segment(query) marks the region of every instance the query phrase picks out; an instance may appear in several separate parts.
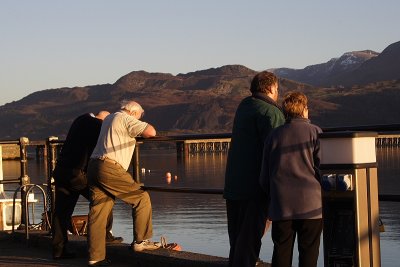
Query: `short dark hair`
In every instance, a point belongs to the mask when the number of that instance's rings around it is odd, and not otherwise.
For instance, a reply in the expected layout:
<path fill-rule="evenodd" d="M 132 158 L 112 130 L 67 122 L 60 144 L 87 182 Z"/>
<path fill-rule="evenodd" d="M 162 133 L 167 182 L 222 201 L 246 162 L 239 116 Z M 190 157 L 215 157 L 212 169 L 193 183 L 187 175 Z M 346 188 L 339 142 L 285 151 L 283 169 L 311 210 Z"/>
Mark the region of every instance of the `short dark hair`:
<path fill-rule="evenodd" d="M 261 73 L 256 74 L 251 83 L 250 91 L 253 93 L 258 92 L 264 93 L 268 92 L 273 85 L 278 83 L 278 79 L 276 75 L 270 72 L 266 71 L 259 72 Z"/>
<path fill-rule="evenodd" d="M 282 106 L 286 118 L 297 118 L 302 117 L 304 109 L 306 109 L 308 104 L 308 101 L 306 95 L 300 92 L 289 92 L 287 93 L 286 93 L 283 99 Z"/>

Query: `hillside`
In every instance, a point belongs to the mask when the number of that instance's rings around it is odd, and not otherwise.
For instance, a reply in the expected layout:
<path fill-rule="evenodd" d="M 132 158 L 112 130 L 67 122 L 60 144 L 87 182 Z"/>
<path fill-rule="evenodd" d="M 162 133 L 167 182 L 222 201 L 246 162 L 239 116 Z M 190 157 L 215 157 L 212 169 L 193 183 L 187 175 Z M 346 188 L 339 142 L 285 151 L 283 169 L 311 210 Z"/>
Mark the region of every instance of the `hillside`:
<path fill-rule="evenodd" d="M 230 132 L 235 111 L 240 100 L 249 95 L 249 83 L 257 72 L 240 65 L 228 65 L 223 67 L 176 75 L 135 71 L 123 76 L 113 84 L 45 90 L 34 93 L 18 101 L 10 103 L 0 107 L 0 122 L 4 125 L 0 129 L 0 139 L 14 139 L 24 136 L 35 139 L 42 139 L 52 135 L 64 138 L 73 119 L 84 112 L 95 112 L 102 109 L 113 111 L 118 109 L 120 100 L 132 98 L 141 103 L 146 111 L 145 120 L 155 125 L 159 132 L 182 133 L 211 133 Z M 311 94 L 315 91 L 313 87 L 282 79 L 281 84 L 281 92 L 298 89 Z"/>
<path fill-rule="evenodd" d="M 310 84 L 314 86 L 329 87 L 351 87 L 355 85 L 366 85 L 370 83 L 394 80 L 400 80 L 400 41 L 395 43 L 391 44 L 380 53 L 369 50 L 348 52 L 338 58 L 334 58 L 327 62 L 308 66 L 303 69 L 297 69 L 283 68 L 271 69 L 277 76 L 299 82 Z"/>
<path fill-rule="evenodd" d="M 363 85 L 374 82 L 381 81 L 396 80 L 400 80 L 400 41 L 390 45 L 385 49 L 378 56 L 366 61 L 353 71 L 344 74 L 337 78 L 336 84 L 341 84 L 345 86 L 359 85 Z"/>
<path fill-rule="evenodd" d="M 52 135 L 64 137 L 73 119 L 84 112 L 95 112 L 101 109 L 116 111 L 122 99 L 134 99 L 143 105 L 146 111 L 146 120 L 155 125 L 159 131 L 172 131 L 176 132 L 187 131 L 217 132 L 229 131 L 233 113 L 239 100 L 248 94 L 248 85 L 256 72 L 243 66 L 234 65 L 224 67 L 174 76 L 170 74 L 156 73 L 150 73 L 143 71 L 135 71 L 125 75 L 112 84 L 45 90 L 36 92 L 18 101 L 12 102 L 0 107 L 0 122 L 4 125 L 0 129 L 0 139 L 12 139 L 27 135 L 31 138 L 45 138 Z"/>
<path fill-rule="evenodd" d="M 0 107 L 0 140 L 15 139 L 25 135 L 31 139 L 42 139 L 52 136 L 57 136 L 61 139 L 65 138 L 68 129 L 73 119 L 82 113 L 102 110 L 117 111 L 121 99 L 136 99 L 145 109 L 145 120 L 154 125 L 160 134 L 197 133 L 215 133 L 230 132 L 236 107 L 244 97 L 250 95 L 249 85 L 256 72 L 242 65 L 228 65 L 221 67 L 175 75 L 164 73 L 151 73 L 144 71 L 133 71 L 121 77 L 113 84 L 94 85 L 82 87 L 51 89 L 36 92 L 16 101 Z M 353 53 L 348 53 L 328 64 L 313 65 L 305 68 L 317 76 L 325 70 L 331 70 L 330 75 L 325 77 L 323 81 L 331 79 L 330 86 L 314 86 L 297 80 L 284 78 L 281 72 L 276 71 L 280 77 L 280 95 L 283 96 L 288 90 L 298 90 L 306 93 L 310 100 L 310 116 L 313 122 L 323 127 L 331 127 L 353 125 L 365 125 L 399 123 L 400 105 L 400 81 L 398 69 L 400 69 L 400 42 L 388 46 L 380 55 L 369 50 Z"/>
<path fill-rule="evenodd" d="M 336 85 L 338 77 L 343 76 L 357 69 L 365 62 L 378 56 L 379 53 L 369 50 L 363 51 L 356 51 L 344 53 L 343 55 L 338 58 L 334 58 L 325 63 L 322 63 L 308 66 L 303 69 L 280 68 L 270 70 L 280 77 L 317 86 L 328 87 Z"/>

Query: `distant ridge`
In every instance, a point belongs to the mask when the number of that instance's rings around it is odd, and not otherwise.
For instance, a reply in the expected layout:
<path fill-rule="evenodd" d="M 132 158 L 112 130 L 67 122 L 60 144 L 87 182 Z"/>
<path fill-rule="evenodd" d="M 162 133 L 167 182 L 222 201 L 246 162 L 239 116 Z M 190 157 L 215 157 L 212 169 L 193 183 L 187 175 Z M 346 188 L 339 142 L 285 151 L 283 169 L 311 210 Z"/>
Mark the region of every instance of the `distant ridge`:
<path fill-rule="evenodd" d="M 209 68 L 209 69 L 192 72 L 190 72 L 186 74 L 178 74 L 177 77 L 199 76 L 201 75 L 208 76 L 220 76 L 225 75 L 236 76 L 245 75 L 243 76 L 250 75 L 255 75 L 256 71 L 250 69 L 242 65 L 228 65 L 217 68 Z"/>
<path fill-rule="evenodd" d="M 274 73 L 280 77 L 316 86 L 329 87 L 350 87 L 356 85 L 358 86 L 381 81 L 396 80 L 400 79 L 400 41 L 390 45 L 380 53 L 369 50 L 357 51 L 344 53 L 341 57 L 332 59 L 328 62 L 309 66 L 299 70 L 295 69 L 283 68 L 271 69 Z"/>
<path fill-rule="evenodd" d="M 237 106 L 243 98 L 250 95 L 249 88 L 251 80 L 257 72 L 242 65 L 227 65 L 224 66 L 175 75 L 167 73 L 152 73 L 142 70 L 134 71 L 122 76 L 114 84 L 90 85 L 82 87 L 50 89 L 35 92 L 17 101 L 0 106 L 0 139 L 16 139 L 24 135 L 32 139 L 44 139 L 50 136 L 58 136 L 61 140 L 65 137 L 72 120 L 82 113 L 102 110 L 117 111 L 121 99 L 136 99 L 146 110 L 145 120 L 156 126 L 159 134 L 200 133 L 214 133 L 231 132 L 233 119 Z M 288 91 L 296 90 L 304 92 L 308 96 L 311 121 L 322 127 L 400 123 L 400 81 L 399 77 L 400 61 L 400 41 L 389 46 L 379 54 L 370 50 L 350 52 L 324 63 L 309 66 L 301 70 L 294 70 L 282 68 L 273 70 L 280 78 L 280 97 Z"/>
<path fill-rule="evenodd" d="M 160 81 L 158 82 L 165 81 L 176 80 L 176 77 L 171 74 L 161 73 L 151 73 L 141 70 L 143 71 L 133 71 L 123 76 L 117 80 L 114 84 L 115 87 L 121 88 L 125 90 L 134 90 L 134 91 L 138 90 L 142 88 L 146 85 L 147 82 L 152 81 Z"/>
<path fill-rule="evenodd" d="M 349 73 L 357 69 L 365 62 L 379 55 L 379 53 L 369 50 L 365 50 L 361 51 L 357 51 L 344 53 L 341 57 L 332 59 L 325 63 L 317 64 L 305 67 L 304 69 L 294 69 L 284 68 L 272 69 L 273 72 L 280 77 L 289 79 L 317 86 L 323 86 L 328 87 L 337 85 L 340 77 Z"/>
<path fill-rule="evenodd" d="M 392 80 L 396 80 L 400 79 L 400 41 L 390 45 L 385 49 L 377 56 L 366 61 L 353 71 L 349 73 L 344 74 L 338 78 L 337 84 L 342 84 L 346 86 L 351 86 L 355 84 L 362 85 L 374 82 Z"/>

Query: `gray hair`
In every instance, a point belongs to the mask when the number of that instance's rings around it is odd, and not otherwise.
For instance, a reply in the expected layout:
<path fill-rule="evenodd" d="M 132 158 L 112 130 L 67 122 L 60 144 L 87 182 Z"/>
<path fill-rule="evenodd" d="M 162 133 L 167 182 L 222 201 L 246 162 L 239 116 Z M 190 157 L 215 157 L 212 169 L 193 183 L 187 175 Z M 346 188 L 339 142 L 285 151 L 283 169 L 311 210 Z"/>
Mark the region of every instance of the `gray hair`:
<path fill-rule="evenodd" d="M 125 110 L 129 112 L 139 111 L 142 112 L 144 111 L 140 104 L 134 101 L 130 100 L 122 100 L 121 103 L 121 110 Z"/>

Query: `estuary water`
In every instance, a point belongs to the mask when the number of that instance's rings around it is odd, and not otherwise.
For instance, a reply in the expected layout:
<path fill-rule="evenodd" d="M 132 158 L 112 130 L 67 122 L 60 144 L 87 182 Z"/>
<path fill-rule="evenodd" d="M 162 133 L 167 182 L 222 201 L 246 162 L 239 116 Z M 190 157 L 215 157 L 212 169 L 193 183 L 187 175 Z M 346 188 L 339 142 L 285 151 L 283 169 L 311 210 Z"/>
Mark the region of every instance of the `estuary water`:
<path fill-rule="evenodd" d="M 167 237 L 168 241 L 177 242 L 182 246 L 182 250 L 224 257 L 228 256 L 229 246 L 225 206 L 225 202 L 221 195 L 155 192 L 150 192 L 153 208 L 153 216 L 154 240 L 159 240 L 161 236 Z M 214 188 L 218 189 L 223 188 L 227 153 L 199 154 L 188 155 L 184 158 L 178 159 L 175 150 L 141 150 L 140 160 L 141 174 L 141 181 L 147 186 Z M 398 266 L 400 246 L 400 202 L 380 202 L 380 209 L 381 217 L 385 225 L 385 232 L 381 233 L 381 258 L 382 266 L 393 267 Z M 400 195 L 400 149 L 392 148 L 377 148 L 379 190 L 380 194 L 395 194 Z M 122 236 L 127 243 L 132 242 L 132 223 L 130 207 L 123 202 L 117 201 L 114 207 L 114 222 L 113 231 L 116 236 Z M 42 160 L 29 159 L 28 164 L 28 173 L 33 183 L 46 183 L 47 170 Z M 3 169 L 4 179 L 12 179 L 20 176 L 20 168 L 19 161 L 3 161 Z M 264 237 L 260 257 L 264 261 L 270 262 L 273 247 L 269 231 Z M 78 203 L 74 214 L 88 214 L 88 203 L 83 197 Z M 38 203 L 35 208 L 35 220 L 39 221 L 43 207 Z M 5 185 L 7 195 L 11 198 L 15 185 Z M 322 239 L 318 266 L 323 266 Z M 297 253 L 294 254 L 293 265 L 297 266 Z M 166 177 L 167 172 L 171 173 L 171 178 Z"/>

